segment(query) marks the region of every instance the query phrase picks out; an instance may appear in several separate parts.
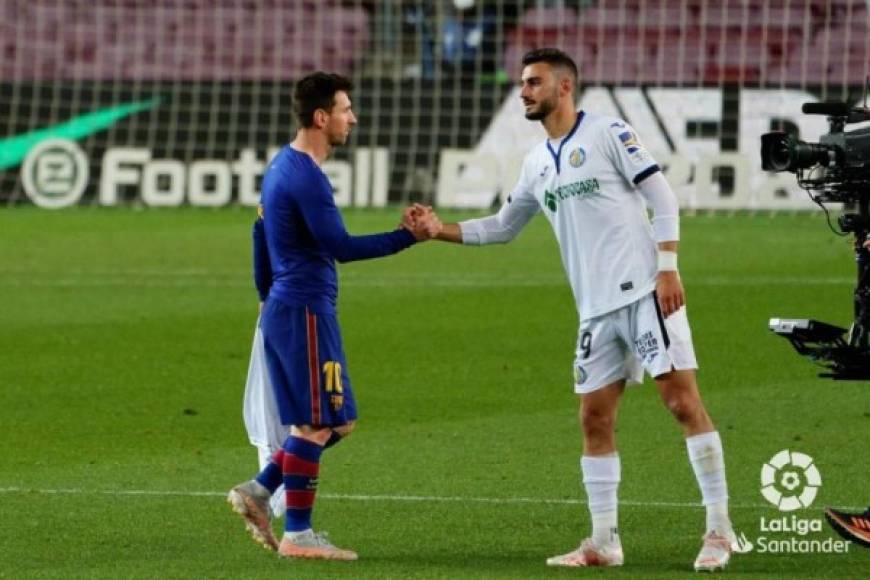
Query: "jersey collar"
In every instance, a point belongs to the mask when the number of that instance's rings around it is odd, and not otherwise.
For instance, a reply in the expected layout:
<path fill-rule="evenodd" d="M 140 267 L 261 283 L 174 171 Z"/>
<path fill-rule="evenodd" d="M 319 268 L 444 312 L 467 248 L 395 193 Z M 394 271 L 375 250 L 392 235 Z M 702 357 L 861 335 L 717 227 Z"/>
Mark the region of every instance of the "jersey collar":
<path fill-rule="evenodd" d="M 581 110 L 578 114 L 574 125 L 567 135 L 561 140 L 557 151 L 554 150 L 548 138 L 546 144 L 549 151 L 555 162 L 556 170 L 557 174 L 560 173 L 560 161 L 562 150 L 564 145 L 575 133 L 585 115 L 585 112 Z"/>

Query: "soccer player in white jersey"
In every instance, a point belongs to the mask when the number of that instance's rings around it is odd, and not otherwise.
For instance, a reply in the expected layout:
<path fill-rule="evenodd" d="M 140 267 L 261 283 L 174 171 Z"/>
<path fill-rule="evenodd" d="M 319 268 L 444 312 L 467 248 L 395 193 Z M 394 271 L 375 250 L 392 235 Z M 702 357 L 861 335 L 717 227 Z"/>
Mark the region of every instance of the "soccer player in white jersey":
<path fill-rule="evenodd" d="M 579 396 L 584 448 L 581 467 L 592 523 L 592 533 L 574 551 L 547 559 L 551 566 L 619 566 L 624 560 L 617 524 L 617 492 L 621 471 L 614 433 L 618 404 L 627 383 L 641 383 L 644 369 L 654 378 L 663 402 L 682 427 L 690 460 L 706 506 L 706 533 L 694 566 L 697 571 L 721 569 L 729 562 L 734 535 L 728 513 L 728 499 L 722 444 L 700 398 L 695 373 L 697 367 L 684 302 L 684 293 L 677 267 L 679 220 L 677 200 L 661 171 L 626 121 L 574 109 L 577 66 L 567 54 L 555 49 L 537 49 L 524 55 L 521 94 L 527 119 L 541 121 L 549 137 L 526 155 L 518 183 L 497 215 L 444 225 L 438 239 L 472 245 L 510 242 L 535 214 L 542 210 L 553 227 L 578 308 L 580 324 L 574 367 L 575 391 Z M 410 220 L 431 209 L 419 207 L 406 218 Z M 653 210 L 652 224 L 647 216 L 647 206 Z"/>

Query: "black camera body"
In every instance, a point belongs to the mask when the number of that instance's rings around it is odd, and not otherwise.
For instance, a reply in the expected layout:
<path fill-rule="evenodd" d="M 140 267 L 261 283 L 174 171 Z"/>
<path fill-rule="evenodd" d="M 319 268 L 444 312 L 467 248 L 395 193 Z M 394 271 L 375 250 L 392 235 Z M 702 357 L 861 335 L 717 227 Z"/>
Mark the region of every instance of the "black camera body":
<path fill-rule="evenodd" d="M 830 132 L 820 137 L 819 143 L 809 143 L 783 132 L 773 132 L 761 135 L 762 168 L 768 171 L 788 171 L 796 174 L 798 182 L 823 209 L 826 202 L 857 204 L 858 213 L 843 214 L 837 220 L 842 232 L 854 234 L 858 279 L 854 295 L 854 321 L 848 329 L 808 319 L 770 319 L 769 329 L 789 340 L 798 353 L 827 368 L 820 376 L 842 380 L 870 380 L 870 127 L 846 132 L 846 125 L 870 120 L 870 112 L 867 108 L 851 107 L 845 103 L 805 103 L 801 110 L 807 114 L 822 114 L 828 117 Z"/>
<path fill-rule="evenodd" d="M 848 203 L 857 201 L 864 196 L 870 196 L 870 128 L 863 128 L 845 132 L 846 125 L 870 120 L 870 109 L 851 107 L 845 103 L 805 103 L 801 110 L 807 114 L 820 114 L 828 116 L 831 132 L 821 136 L 818 143 L 804 142 L 785 132 L 772 132 L 762 135 L 761 159 L 763 169 L 769 171 L 789 171 L 797 174 L 799 185 L 805 189 L 818 191 L 813 197 L 815 201 L 839 202 Z M 816 169 L 808 175 L 804 171 L 809 169 Z"/>

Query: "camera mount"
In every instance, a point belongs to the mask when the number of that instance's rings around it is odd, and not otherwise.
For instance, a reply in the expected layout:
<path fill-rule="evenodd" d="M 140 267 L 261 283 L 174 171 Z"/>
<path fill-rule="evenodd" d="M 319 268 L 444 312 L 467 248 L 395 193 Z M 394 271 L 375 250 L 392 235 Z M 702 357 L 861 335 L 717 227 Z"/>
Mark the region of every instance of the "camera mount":
<path fill-rule="evenodd" d="M 821 137 L 819 143 L 806 143 L 787 133 L 773 132 L 762 136 L 762 168 L 771 171 L 788 171 L 796 174 L 800 185 L 810 193 L 811 198 L 827 212 L 824 202 L 856 203 L 858 213 L 842 214 L 837 220 L 843 234 L 853 233 L 857 269 L 857 282 L 854 294 L 854 320 L 849 330 L 810 319 L 770 319 L 769 328 L 778 335 L 788 339 L 797 352 L 829 370 L 818 376 L 840 380 L 870 380 L 870 127 L 846 132 L 845 125 L 870 120 L 870 110 L 866 105 L 869 77 L 865 87 L 865 107 L 853 107 L 846 103 L 805 103 L 801 110 L 807 114 L 827 115 L 831 132 Z M 821 169 L 819 177 L 806 176 L 804 170 Z"/>
<path fill-rule="evenodd" d="M 858 214 L 842 214 L 837 221 L 843 231 L 854 233 L 858 281 L 854 293 L 854 321 L 849 330 L 837 326 L 809 319 L 788 319 L 772 318 L 769 323 L 769 329 L 788 340 L 798 353 L 827 368 L 830 372 L 820 373 L 820 377 L 842 380 L 870 380 L 870 212 L 867 207 L 870 202 L 867 197 L 858 197 Z"/>

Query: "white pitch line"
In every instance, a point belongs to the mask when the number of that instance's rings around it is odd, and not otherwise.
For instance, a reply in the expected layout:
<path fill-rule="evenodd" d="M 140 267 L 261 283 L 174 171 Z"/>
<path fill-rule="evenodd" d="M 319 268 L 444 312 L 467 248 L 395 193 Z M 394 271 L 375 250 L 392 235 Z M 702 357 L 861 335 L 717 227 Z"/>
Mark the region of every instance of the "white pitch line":
<path fill-rule="evenodd" d="M 578 499 L 567 499 L 512 497 L 503 498 L 488 497 L 399 495 L 334 494 L 330 493 L 318 493 L 318 499 L 370 502 L 423 503 L 476 503 L 508 505 L 513 504 L 566 505 L 586 505 L 586 500 Z M 0 488 L 0 494 L 33 493 L 52 495 L 70 494 L 77 495 L 142 496 L 152 496 L 165 497 L 169 496 L 192 497 L 224 497 L 227 492 L 209 491 L 136 490 L 89 490 L 73 488 L 59 489 L 45 489 L 14 487 Z M 702 509 L 700 502 L 684 502 L 620 500 L 620 505 L 657 508 Z M 756 509 L 771 508 L 768 504 L 730 504 L 732 509 Z M 840 506 L 841 510 L 862 510 L 866 507 L 848 506 Z"/>

